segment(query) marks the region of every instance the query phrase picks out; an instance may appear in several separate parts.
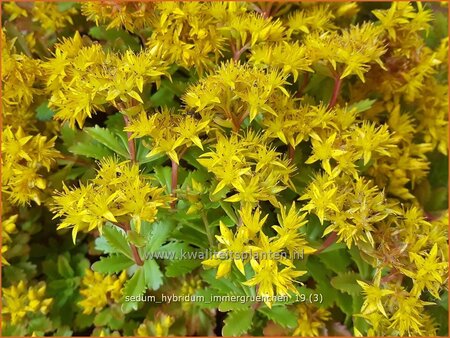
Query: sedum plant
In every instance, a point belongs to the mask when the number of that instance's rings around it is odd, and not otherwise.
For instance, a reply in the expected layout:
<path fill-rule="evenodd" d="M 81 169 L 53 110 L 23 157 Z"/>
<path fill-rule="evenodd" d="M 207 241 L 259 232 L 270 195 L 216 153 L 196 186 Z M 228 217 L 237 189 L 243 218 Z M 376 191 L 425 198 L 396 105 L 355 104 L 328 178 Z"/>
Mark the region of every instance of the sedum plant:
<path fill-rule="evenodd" d="M 446 4 L 433 3 L 176 2 L 2 2 L 2 333 L 6 336 L 184 336 L 292 335 L 297 336 L 432 336 L 448 334 L 448 46 Z"/>

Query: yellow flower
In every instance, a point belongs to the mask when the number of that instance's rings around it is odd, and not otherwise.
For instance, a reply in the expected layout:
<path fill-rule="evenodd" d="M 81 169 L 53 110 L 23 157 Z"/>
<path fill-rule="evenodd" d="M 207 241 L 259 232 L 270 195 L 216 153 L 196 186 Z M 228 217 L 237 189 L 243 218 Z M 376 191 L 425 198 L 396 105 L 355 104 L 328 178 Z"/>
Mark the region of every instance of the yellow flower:
<path fill-rule="evenodd" d="M 309 200 L 309 202 L 301 209 L 309 212 L 313 211 L 318 217 L 322 224 L 325 219 L 329 219 L 330 212 L 339 212 L 339 210 L 335 203 L 337 188 L 333 179 L 333 178 L 326 174 L 317 174 L 313 180 L 307 188 L 305 193 L 298 199 L 303 200 Z"/>
<path fill-rule="evenodd" d="M 330 320 L 331 314 L 328 310 L 318 307 L 313 304 L 301 303 L 295 307 L 295 312 L 298 316 L 297 323 L 297 328 L 293 331 L 293 336 L 319 336 L 322 332 L 321 330 L 325 329 L 325 323 Z"/>
<path fill-rule="evenodd" d="M 278 264 L 280 263 L 276 260 L 270 259 L 264 259 L 259 262 L 253 259 L 250 262 L 255 273 L 254 276 L 242 284 L 249 286 L 257 286 L 257 295 L 264 297 L 265 304 L 270 308 L 271 308 L 276 289 L 277 295 L 289 296 L 288 290 L 296 293 L 298 292 L 294 285 L 295 278 L 305 274 L 305 271 L 296 271 L 293 266 L 287 266 L 280 270 Z"/>
<path fill-rule="evenodd" d="M 213 258 L 203 261 L 202 264 L 207 267 L 218 267 L 216 278 L 220 278 L 229 274 L 233 262 L 241 273 L 245 275 L 243 260 L 249 251 L 247 244 L 248 240 L 245 230 L 244 232 L 241 227 L 235 234 L 224 224 L 220 220 L 220 230 L 221 234 L 220 236 L 216 235 L 217 241 L 225 247 L 221 250 Z"/>
<path fill-rule="evenodd" d="M 309 33 L 313 31 L 320 31 L 332 30 L 337 27 L 333 24 L 334 15 L 330 9 L 329 5 L 320 5 L 313 6 L 294 12 L 288 16 L 287 25 L 289 27 L 288 34 L 289 36 L 296 35 L 300 33 Z"/>
<path fill-rule="evenodd" d="M 378 127 L 374 124 L 366 121 L 360 126 L 356 126 L 350 135 L 351 139 L 350 143 L 354 148 L 359 156 L 363 158 L 364 162 L 364 165 L 368 163 L 372 157 L 373 152 L 388 157 L 392 156 L 390 150 L 395 147 L 387 125 L 382 125 Z"/>
<path fill-rule="evenodd" d="M 252 49 L 252 55 L 248 62 L 255 64 L 255 66 L 265 68 L 271 67 L 282 71 L 284 75 L 289 74 L 293 75 L 294 82 L 298 80 L 299 72 L 306 71 L 310 72 L 314 71 L 310 68 L 312 61 L 305 46 L 297 43 L 289 43 L 284 41 L 273 45 L 267 45 L 265 44 Z"/>
<path fill-rule="evenodd" d="M 174 317 L 161 312 L 159 312 L 154 319 L 150 321 L 150 320 L 146 319 L 138 328 L 136 332 L 136 336 L 146 337 L 151 336 L 160 337 L 164 337 L 169 336 L 169 328 L 173 325 L 175 321 Z"/>
<path fill-rule="evenodd" d="M 343 155 L 345 152 L 339 149 L 333 148 L 334 143 L 336 139 L 337 134 L 335 132 L 324 140 L 318 135 L 313 132 L 310 136 L 312 137 L 313 155 L 309 157 L 305 163 L 308 164 L 313 163 L 319 160 L 322 160 L 322 165 L 324 169 L 327 173 L 331 175 L 330 159 L 334 158 L 335 159 L 339 156 Z"/>
<path fill-rule="evenodd" d="M 103 308 L 111 302 L 118 303 L 122 295 L 122 288 L 127 278 L 126 272 L 124 271 L 117 277 L 114 275 L 104 275 L 87 269 L 81 281 L 80 293 L 83 299 L 78 304 L 83 308 L 83 313 L 88 315 L 95 311 L 96 313 L 100 312 Z"/>
<path fill-rule="evenodd" d="M 414 286 L 411 291 L 411 294 L 419 297 L 424 289 L 426 289 L 435 297 L 439 299 L 439 290 L 444 282 L 445 277 L 448 265 L 447 262 L 440 261 L 439 257 L 437 256 L 438 252 L 438 245 L 435 243 L 430 251 L 426 256 L 411 252 L 410 253 L 410 257 L 413 264 L 412 268 L 402 268 L 401 271 L 407 276 L 413 279 Z"/>
<path fill-rule="evenodd" d="M 394 294 L 394 291 L 387 289 L 382 289 L 380 286 L 381 274 L 378 272 L 376 275 L 373 286 L 361 281 L 357 281 L 360 286 L 362 287 L 365 298 L 365 300 L 362 306 L 361 311 L 364 315 L 370 314 L 377 311 L 381 313 L 387 318 L 387 315 L 383 306 L 383 300 L 386 300 L 387 296 Z"/>
<path fill-rule="evenodd" d="M 422 322 L 422 318 L 424 310 L 424 305 L 432 305 L 433 303 L 423 301 L 411 295 L 406 295 L 408 296 L 398 297 L 398 305 L 397 310 L 392 315 L 391 319 L 392 323 L 389 327 L 396 330 L 400 336 L 404 336 L 405 334 L 412 335 L 422 335 L 422 329 L 424 325 Z"/>
<path fill-rule="evenodd" d="M 26 282 L 21 281 L 16 285 L 6 288 L 2 288 L 3 299 L 2 316 L 4 316 L 4 320 L 10 320 L 12 325 L 16 325 L 23 322 L 28 314 L 33 314 L 37 312 L 44 314 L 48 312 L 53 300 L 50 298 L 45 298 L 46 288 L 46 284 L 42 282 L 32 286 L 28 286 Z"/>

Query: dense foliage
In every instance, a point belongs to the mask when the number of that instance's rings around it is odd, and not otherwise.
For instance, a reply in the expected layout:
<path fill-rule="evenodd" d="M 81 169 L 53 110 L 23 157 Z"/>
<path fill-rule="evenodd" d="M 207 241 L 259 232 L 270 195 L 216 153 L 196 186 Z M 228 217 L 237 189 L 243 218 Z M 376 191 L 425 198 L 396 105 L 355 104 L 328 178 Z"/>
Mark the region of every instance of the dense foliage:
<path fill-rule="evenodd" d="M 438 3 L 373 3 L 103 2 L 2 2 L 2 323 L 3 335 L 137 335 L 141 336 L 194 335 L 324 335 L 431 336 L 448 334 L 448 62 L 447 9 Z"/>

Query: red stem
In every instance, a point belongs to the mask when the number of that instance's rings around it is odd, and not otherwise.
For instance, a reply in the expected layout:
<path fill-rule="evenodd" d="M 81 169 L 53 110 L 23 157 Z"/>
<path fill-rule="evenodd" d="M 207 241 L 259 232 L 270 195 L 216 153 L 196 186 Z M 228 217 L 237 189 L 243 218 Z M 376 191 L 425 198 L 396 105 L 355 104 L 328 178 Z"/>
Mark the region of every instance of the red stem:
<path fill-rule="evenodd" d="M 133 139 L 131 137 L 132 133 L 131 132 L 127 132 L 128 145 L 130 156 L 131 161 L 134 163 L 136 162 L 136 156 L 135 143 Z M 129 126 L 130 122 L 128 116 L 127 117 L 124 113 L 123 115 L 126 127 L 127 126 Z"/>
<path fill-rule="evenodd" d="M 173 160 L 171 160 L 172 165 L 171 180 L 171 195 L 174 197 L 176 197 L 176 192 L 178 181 L 178 164 Z M 172 209 L 174 209 L 176 205 L 176 200 L 173 200 L 170 205 Z"/>
<path fill-rule="evenodd" d="M 143 264 L 143 262 L 140 256 L 137 248 L 134 244 L 130 243 L 129 243 L 134 259 L 135 263 L 140 266 L 144 265 Z M 122 222 L 121 223 L 117 223 L 115 224 L 124 229 L 127 233 L 132 230 L 131 229 L 128 223 Z"/>
<path fill-rule="evenodd" d="M 305 73 L 303 79 L 295 96 L 296 97 L 301 97 L 303 93 L 303 92 L 307 86 L 309 82 L 309 73 Z"/>
<path fill-rule="evenodd" d="M 336 74 L 334 81 L 334 86 L 332 96 L 328 108 L 330 109 L 334 107 L 337 101 L 338 96 L 339 94 L 342 82 L 342 79 L 341 79 L 339 74 Z"/>
<path fill-rule="evenodd" d="M 315 252 L 315 254 L 319 254 L 320 253 L 330 246 L 336 241 L 337 237 L 337 232 L 332 232 L 323 243 L 321 247 Z"/>
<path fill-rule="evenodd" d="M 289 158 L 292 162 L 294 160 L 295 154 L 295 149 L 290 143 L 288 146 L 288 152 Z"/>

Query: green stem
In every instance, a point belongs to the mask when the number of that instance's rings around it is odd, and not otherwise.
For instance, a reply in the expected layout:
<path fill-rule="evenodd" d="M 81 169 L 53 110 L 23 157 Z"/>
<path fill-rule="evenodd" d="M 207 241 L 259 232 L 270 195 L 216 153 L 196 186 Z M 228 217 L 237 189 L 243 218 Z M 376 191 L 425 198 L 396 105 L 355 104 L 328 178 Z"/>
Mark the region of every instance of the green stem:
<path fill-rule="evenodd" d="M 208 221 L 206 212 L 203 210 L 202 209 L 201 215 L 203 222 L 205 226 L 206 234 L 207 235 L 210 246 L 211 247 L 215 246 L 214 245 L 213 237 L 210 229 L 210 225 Z"/>

